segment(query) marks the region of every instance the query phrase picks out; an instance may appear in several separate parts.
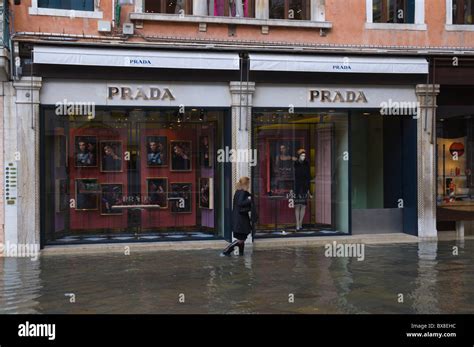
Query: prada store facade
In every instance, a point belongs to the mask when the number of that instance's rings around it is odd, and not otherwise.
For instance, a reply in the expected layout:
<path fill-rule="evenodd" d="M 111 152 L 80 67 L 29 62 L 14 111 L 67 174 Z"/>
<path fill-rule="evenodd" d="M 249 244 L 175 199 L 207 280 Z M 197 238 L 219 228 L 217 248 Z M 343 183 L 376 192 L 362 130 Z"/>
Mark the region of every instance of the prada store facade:
<path fill-rule="evenodd" d="M 400 114 L 400 104 L 416 105 L 417 97 L 412 76 L 424 76 L 426 63 L 422 60 L 378 58 L 374 60 L 355 58 L 305 56 L 299 60 L 292 57 L 250 54 L 243 63 L 238 53 L 218 53 L 142 51 L 133 60 L 131 51 L 48 47 L 39 46 L 34 49 L 35 70 L 43 76 L 38 84 L 39 159 L 32 169 L 39 173 L 39 236 L 42 246 L 58 244 L 231 239 L 231 205 L 235 182 L 241 176 L 251 176 L 252 190 L 259 215 L 255 238 L 404 232 L 417 235 L 417 119 L 410 110 Z M 380 85 L 377 81 L 388 73 L 396 83 Z M 108 78 L 117 74 L 107 73 L 118 66 L 124 72 L 121 79 Z M 51 73 L 58 65 L 66 66 L 62 75 Z M 241 80 L 241 69 L 248 70 L 248 80 Z M 81 67 L 88 67 L 92 72 L 76 74 Z M 365 73 L 374 73 L 375 79 L 362 78 Z M 109 64 L 103 70 L 100 64 Z"/>
<path fill-rule="evenodd" d="M 312 236 L 378 233 L 405 233 L 416 234 L 416 176 L 416 120 L 412 114 L 383 115 L 380 108 L 388 94 L 397 101 L 409 100 L 416 103 L 414 88 L 408 86 L 326 85 L 306 86 L 258 84 L 255 94 L 252 121 L 252 148 L 256 148 L 259 154 L 258 163 L 252 170 L 252 181 L 259 212 L 259 224 L 257 236 L 263 237 Z M 301 153 L 306 154 L 301 161 Z"/>

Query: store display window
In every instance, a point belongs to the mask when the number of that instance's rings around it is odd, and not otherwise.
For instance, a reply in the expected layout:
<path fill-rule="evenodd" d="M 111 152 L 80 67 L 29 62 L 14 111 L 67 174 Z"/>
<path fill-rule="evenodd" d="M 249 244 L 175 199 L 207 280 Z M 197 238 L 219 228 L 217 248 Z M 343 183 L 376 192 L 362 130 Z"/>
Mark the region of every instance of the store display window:
<path fill-rule="evenodd" d="M 474 180 L 473 176 L 474 164 L 474 116 L 464 116 L 444 117 L 439 120 L 437 124 L 437 201 L 439 206 L 454 207 L 458 209 L 473 213 L 474 199 Z"/>
<path fill-rule="evenodd" d="M 224 227 L 224 191 L 213 188 L 224 184 L 224 165 L 216 160 L 216 150 L 224 147 L 224 125 L 227 112 L 223 110 L 202 109 L 190 109 L 181 114 L 171 109 L 154 110 L 138 109 L 97 109 L 93 117 L 81 115 L 58 116 L 53 108 L 44 107 L 42 115 L 42 197 L 44 216 L 44 235 L 46 243 L 145 240 L 222 238 Z"/>
<path fill-rule="evenodd" d="M 290 234 L 299 234 L 303 235 L 345 233 L 349 233 L 349 177 L 348 114 L 344 112 L 300 112 L 288 113 L 282 110 L 256 109 L 253 118 L 253 147 L 258 152 L 258 164 L 252 169 L 253 185 L 253 192 L 256 198 L 259 214 L 259 221 L 257 236 L 274 236 Z"/>

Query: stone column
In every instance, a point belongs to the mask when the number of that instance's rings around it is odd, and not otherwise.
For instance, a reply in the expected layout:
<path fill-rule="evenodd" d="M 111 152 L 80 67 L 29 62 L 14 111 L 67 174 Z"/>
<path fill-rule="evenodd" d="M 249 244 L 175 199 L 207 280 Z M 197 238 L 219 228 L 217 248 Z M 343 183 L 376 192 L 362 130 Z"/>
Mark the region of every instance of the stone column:
<path fill-rule="evenodd" d="M 269 19 L 269 0 L 256 0 L 255 17 L 257 19 Z"/>
<path fill-rule="evenodd" d="M 39 164 L 41 159 L 39 155 L 39 93 L 42 83 L 41 77 L 24 77 L 17 81 L 13 81 L 13 86 L 10 109 L 5 127 L 5 161 L 16 161 L 18 170 L 18 196 L 17 215 L 16 220 L 7 220 L 6 223 L 17 223 L 16 235 L 6 235 L 6 239 L 22 244 L 39 244 L 40 240 L 39 187 Z M 15 231 L 6 225 L 6 230 Z"/>
<path fill-rule="evenodd" d="M 436 109 L 437 107 L 436 98 L 439 93 L 439 85 L 429 85 L 423 84 L 416 86 L 416 92 L 419 104 L 419 115 L 417 129 L 417 136 L 418 177 L 417 181 L 418 185 L 418 236 L 422 238 L 437 238 L 436 219 L 436 158 L 435 154 L 436 146 Z"/>
<path fill-rule="evenodd" d="M 236 82 L 230 82 L 230 90 L 232 97 L 232 149 L 241 150 L 247 150 L 251 149 L 251 113 L 253 94 L 255 90 L 255 82 Z M 240 177 L 245 176 L 250 177 L 250 164 L 246 162 L 240 162 L 236 163 L 233 163 L 233 169 L 232 176 L 234 184 Z M 235 191 L 235 185 L 233 188 L 233 194 Z"/>
<path fill-rule="evenodd" d="M 247 151 L 251 149 L 251 136 L 252 132 L 251 125 L 251 112 L 253 100 L 253 95 L 255 91 L 255 82 L 246 82 L 232 81 L 230 84 L 230 90 L 232 99 L 232 149 L 237 150 L 243 150 Z M 247 176 L 251 178 L 251 168 L 249 162 L 234 162 L 232 165 L 232 197 L 235 192 L 236 188 L 235 184 L 241 176 Z M 248 238 L 247 241 L 250 242 L 252 238 Z"/>
<path fill-rule="evenodd" d="M 7 84 L 0 81 L 0 244 L 3 244 L 5 240 L 4 237 L 4 222 L 5 224 L 4 215 L 4 204 L 5 200 L 4 189 L 4 155 L 3 157 L 4 150 L 3 146 L 4 136 L 3 137 L 4 131 L 4 84 Z M 0 257 L 3 255 L 0 249 Z"/>

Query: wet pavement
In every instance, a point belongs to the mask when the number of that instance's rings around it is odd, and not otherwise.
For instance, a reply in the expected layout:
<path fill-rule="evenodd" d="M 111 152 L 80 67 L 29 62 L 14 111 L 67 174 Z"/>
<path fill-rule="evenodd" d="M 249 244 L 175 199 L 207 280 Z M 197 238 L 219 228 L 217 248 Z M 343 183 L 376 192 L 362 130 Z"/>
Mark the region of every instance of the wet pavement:
<path fill-rule="evenodd" d="M 355 258 L 327 258 L 324 247 L 294 247 L 283 249 L 255 249 L 244 256 L 220 257 L 216 250 L 168 251 L 144 252 L 127 255 L 113 254 L 55 255 L 44 256 L 35 262 L 24 258 L 0 258 L 0 313 L 311 313 L 474 313 L 474 240 L 385 245 L 366 245 L 365 260 L 359 261 Z M 458 247 L 459 255 L 453 255 L 453 246 Z M 75 303 L 69 294 L 74 294 Z"/>

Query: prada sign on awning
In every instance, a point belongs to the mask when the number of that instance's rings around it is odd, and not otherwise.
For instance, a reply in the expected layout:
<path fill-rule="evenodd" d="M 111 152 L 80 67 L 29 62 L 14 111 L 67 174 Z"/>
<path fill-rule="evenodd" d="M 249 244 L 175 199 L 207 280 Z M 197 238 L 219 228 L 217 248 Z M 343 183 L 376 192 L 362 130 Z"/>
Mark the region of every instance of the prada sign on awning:
<path fill-rule="evenodd" d="M 250 69 L 253 71 L 308 72 L 323 73 L 343 73 L 348 74 L 352 73 L 367 74 L 428 74 L 429 64 L 425 58 L 398 57 L 364 56 L 338 56 L 307 54 L 279 54 L 249 53 L 250 61 Z"/>
<path fill-rule="evenodd" d="M 92 103 L 98 106 L 146 106 L 155 107 L 164 106 L 168 107 L 186 105 L 184 106 L 231 107 L 231 96 L 228 83 L 222 82 L 197 83 L 165 81 L 152 82 L 108 81 L 110 82 L 91 80 L 44 79 L 40 94 L 41 103 L 47 105 L 53 105 L 64 100 L 71 102 L 83 102 Z"/>
<path fill-rule="evenodd" d="M 371 85 L 349 85 L 345 86 L 333 85 L 294 85 L 272 84 L 257 84 L 256 91 L 253 100 L 253 107 L 305 108 L 380 108 L 384 105 L 398 103 L 416 103 L 417 99 L 414 86 L 386 85 L 375 86 Z"/>
<path fill-rule="evenodd" d="M 240 70 L 239 57 L 238 53 L 218 52 L 186 51 L 125 49 L 76 47 L 42 46 L 36 45 L 33 50 L 33 64 L 63 65 L 86 66 L 151 68 L 176 69 L 228 70 Z"/>
<path fill-rule="evenodd" d="M 314 102 L 319 101 L 322 103 L 354 103 L 367 104 L 368 100 L 363 90 L 356 90 L 358 91 L 350 90 L 344 90 L 346 91 L 338 90 L 334 90 L 334 91 L 322 89 L 313 89 L 309 91 L 309 96 L 310 102 Z"/>
<path fill-rule="evenodd" d="M 115 100 L 119 99 L 126 100 L 156 100 L 160 101 L 168 100 L 172 101 L 176 99 L 173 93 L 170 88 L 162 87 L 164 88 L 154 87 L 153 86 L 147 87 L 143 87 L 141 86 L 133 88 L 128 86 L 120 85 L 109 85 L 107 88 L 107 96 L 109 100 Z"/>

